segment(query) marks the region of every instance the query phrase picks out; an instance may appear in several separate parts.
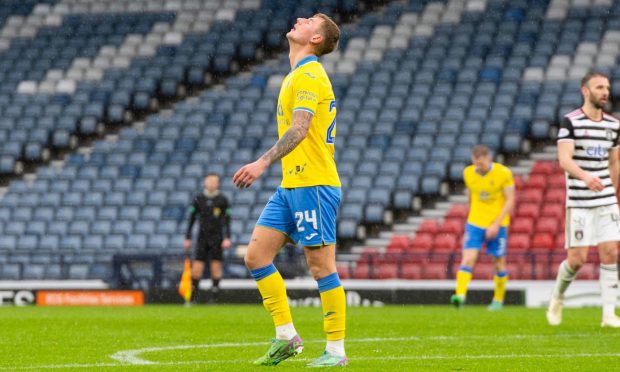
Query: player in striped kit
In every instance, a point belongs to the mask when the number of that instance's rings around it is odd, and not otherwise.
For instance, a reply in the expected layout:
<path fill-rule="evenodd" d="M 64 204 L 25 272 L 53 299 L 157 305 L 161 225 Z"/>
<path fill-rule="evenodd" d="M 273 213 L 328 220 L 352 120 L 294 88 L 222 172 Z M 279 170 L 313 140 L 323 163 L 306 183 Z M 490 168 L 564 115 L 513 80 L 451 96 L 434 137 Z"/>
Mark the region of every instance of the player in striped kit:
<path fill-rule="evenodd" d="M 589 246 L 598 246 L 600 261 L 600 284 L 603 308 L 602 327 L 620 327 L 620 319 L 615 315 L 618 281 L 617 254 L 617 243 L 620 239 L 620 213 L 616 196 L 620 171 L 618 159 L 618 137 L 620 126 L 620 120 L 602 111 L 610 96 L 610 85 L 608 77 L 599 73 L 589 73 L 581 80 L 581 91 L 584 98 L 583 106 L 565 116 L 558 133 L 558 157 L 560 165 L 566 172 L 567 195 L 566 202 L 566 237 L 567 259 L 561 263 L 547 313 L 547 319 L 550 325 L 560 325 L 562 318 L 562 308 L 565 291 L 576 276 L 579 269 L 586 263 Z"/>

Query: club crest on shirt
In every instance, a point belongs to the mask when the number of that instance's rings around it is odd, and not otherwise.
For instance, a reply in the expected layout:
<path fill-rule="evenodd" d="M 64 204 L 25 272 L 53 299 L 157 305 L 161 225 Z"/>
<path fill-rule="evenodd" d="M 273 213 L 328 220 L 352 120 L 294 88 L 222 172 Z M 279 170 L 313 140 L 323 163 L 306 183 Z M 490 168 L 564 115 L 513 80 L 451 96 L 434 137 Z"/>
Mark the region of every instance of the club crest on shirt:
<path fill-rule="evenodd" d="M 213 208 L 213 214 L 215 217 L 219 217 L 221 214 L 221 209 L 217 207 Z"/>
<path fill-rule="evenodd" d="M 582 240 L 583 238 L 583 230 L 576 230 L 574 235 L 576 240 Z"/>
<path fill-rule="evenodd" d="M 613 131 L 611 129 L 607 129 L 605 130 L 606 138 L 607 140 L 612 141 L 613 139 Z"/>

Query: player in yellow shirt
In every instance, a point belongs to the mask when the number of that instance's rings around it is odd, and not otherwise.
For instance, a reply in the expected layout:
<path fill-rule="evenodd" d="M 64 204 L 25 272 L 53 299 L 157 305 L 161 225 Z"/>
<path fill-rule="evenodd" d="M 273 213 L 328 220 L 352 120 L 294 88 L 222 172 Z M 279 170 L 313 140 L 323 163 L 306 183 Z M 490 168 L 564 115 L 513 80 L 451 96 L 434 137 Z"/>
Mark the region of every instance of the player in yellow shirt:
<path fill-rule="evenodd" d="M 507 229 L 510 222 L 510 214 L 514 206 L 514 182 L 510 169 L 503 165 L 492 161 L 491 151 L 484 145 L 476 145 L 472 151 L 472 164 L 464 169 L 464 181 L 469 193 L 470 209 L 466 225 L 462 260 L 457 276 L 455 293 L 451 298 L 451 302 L 458 307 L 462 307 L 465 302 L 468 286 L 480 250 L 485 242 L 489 254 L 493 256 L 495 271 L 494 281 L 495 285 L 494 297 L 488 309 L 492 311 L 502 310 L 508 278 L 505 259 L 507 238 Z"/>
<path fill-rule="evenodd" d="M 323 309 L 323 322 L 327 340 L 323 355 L 308 365 L 312 367 L 342 366 L 347 364 L 344 347 L 346 308 L 345 293 L 337 273 L 335 257 L 336 231 L 336 216 L 341 197 L 340 182 L 334 158 L 334 141 L 336 133 L 336 103 L 330 80 L 317 58 L 336 49 L 340 33 L 338 26 L 327 16 L 319 13 L 308 19 L 298 18 L 296 24 L 286 35 L 290 46 L 289 58 L 292 70 L 283 80 L 277 106 L 277 122 L 279 139 L 275 145 L 257 160 L 240 168 L 233 177 L 236 187 L 247 188 L 275 161 L 281 160 L 283 179 L 281 185 L 267 203 L 255 227 L 245 257 L 245 262 L 256 282 L 266 308 L 272 316 L 276 330 L 276 336 L 266 354 L 253 363 L 260 365 L 274 365 L 301 352 L 304 344 L 294 328 L 283 279 L 273 264 L 274 257 L 289 239 L 303 246 L 309 268 L 318 285 Z"/>

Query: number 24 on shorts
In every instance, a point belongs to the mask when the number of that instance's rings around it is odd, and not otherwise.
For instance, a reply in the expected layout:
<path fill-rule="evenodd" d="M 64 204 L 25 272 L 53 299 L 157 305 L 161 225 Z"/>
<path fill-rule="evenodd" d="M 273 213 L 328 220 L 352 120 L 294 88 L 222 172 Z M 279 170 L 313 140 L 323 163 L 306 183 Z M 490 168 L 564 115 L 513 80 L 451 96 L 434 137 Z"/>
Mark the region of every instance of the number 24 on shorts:
<path fill-rule="evenodd" d="M 299 211 L 295 212 L 295 217 L 297 221 L 297 229 L 299 233 L 305 231 L 305 227 L 301 225 L 304 220 L 308 223 L 312 224 L 312 226 L 316 231 L 318 228 L 317 217 L 316 210 L 311 210 Z"/>

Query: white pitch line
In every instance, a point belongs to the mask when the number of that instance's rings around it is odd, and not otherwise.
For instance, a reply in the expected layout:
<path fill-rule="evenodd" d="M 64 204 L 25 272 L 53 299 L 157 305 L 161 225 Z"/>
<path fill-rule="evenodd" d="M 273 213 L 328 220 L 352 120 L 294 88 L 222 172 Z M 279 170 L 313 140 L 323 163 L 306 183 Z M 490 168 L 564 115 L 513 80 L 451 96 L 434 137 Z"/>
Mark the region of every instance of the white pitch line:
<path fill-rule="evenodd" d="M 136 365 L 151 365 L 160 363 L 147 360 L 140 357 L 143 353 L 204 348 L 242 347 L 247 346 L 261 346 L 267 344 L 264 342 L 248 342 L 244 343 L 231 343 L 209 344 L 185 345 L 177 345 L 158 347 L 153 347 L 129 350 L 119 351 L 109 356 L 120 363 Z M 409 341 L 438 340 L 442 341 L 472 339 L 526 339 L 560 337 L 586 337 L 581 334 L 567 334 L 534 335 L 482 335 L 460 336 L 413 336 L 407 337 L 375 338 L 348 339 L 347 342 L 374 342 L 397 341 Z M 320 343 L 325 342 L 324 340 L 309 340 L 304 343 Z"/>
<path fill-rule="evenodd" d="M 578 354 L 517 354 L 495 355 L 459 355 L 409 356 L 355 357 L 352 361 L 391 360 L 460 360 L 467 359 L 471 360 L 490 359 L 524 359 L 547 358 L 558 358 L 556 359 L 581 357 L 585 358 L 598 357 L 620 357 L 620 353 L 580 353 Z M 91 364 L 76 364 L 54 365 L 24 366 L 0 367 L 0 370 L 34 370 L 53 369 L 72 368 L 77 369 L 81 368 L 88 369 L 99 367 L 132 367 L 137 365 L 110 363 L 95 363 Z M 160 366 L 199 365 L 203 364 L 228 364 L 249 363 L 251 360 L 204 360 L 202 361 L 155 362 L 151 363 Z M 313 359 L 309 358 L 294 358 L 287 361 L 284 363 L 307 362 Z"/>
<path fill-rule="evenodd" d="M 154 364 L 159 364 L 159 363 L 142 359 L 137 356 L 143 353 L 176 350 L 182 350 L 200 348 L 216 348 L 229 347 L 252 346 L 258 346 L 265 345 L 265 342 L 254 342 L 250 343 L 232 343 L 210 344 L 186 345 L 179 345 L 160 347 L 152 347 L 139 349 L 120 351 L 110 355 L 110 358 L 122 363 L 139 365 Z"/>

